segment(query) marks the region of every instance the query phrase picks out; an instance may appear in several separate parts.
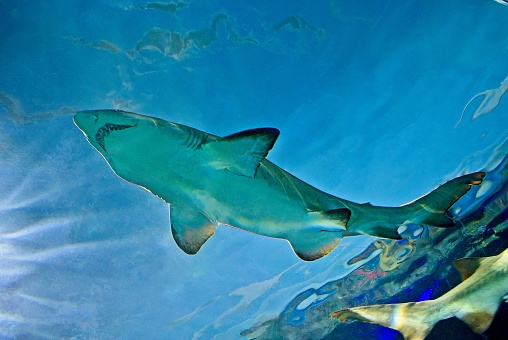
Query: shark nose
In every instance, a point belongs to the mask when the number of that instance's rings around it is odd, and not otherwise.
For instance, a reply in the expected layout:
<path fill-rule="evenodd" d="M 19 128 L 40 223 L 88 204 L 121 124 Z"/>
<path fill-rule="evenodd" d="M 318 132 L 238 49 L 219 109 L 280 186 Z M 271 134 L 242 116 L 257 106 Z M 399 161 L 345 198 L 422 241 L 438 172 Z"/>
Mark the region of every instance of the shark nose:
<path fill-rule="evenodd" d="M 77 126 L 82 129 L 82 128 L 91 123 L 97 122 L 98 118 L 97 114 L 93 111 L 78 111 L 74 116 L 74 121 Z"/>

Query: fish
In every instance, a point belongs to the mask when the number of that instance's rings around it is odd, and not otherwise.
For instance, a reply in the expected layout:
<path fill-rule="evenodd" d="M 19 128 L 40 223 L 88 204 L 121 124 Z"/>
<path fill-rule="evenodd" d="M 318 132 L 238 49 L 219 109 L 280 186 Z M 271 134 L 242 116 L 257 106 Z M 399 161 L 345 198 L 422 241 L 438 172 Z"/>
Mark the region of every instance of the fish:
<path fill-rule="evenodd" d="M 276 128 L 256 128 L 221 137 L 187 126 L 144 115 L 118 110 L 89 110 L 77 112 L 74 116 L 75 125 L 83 132 L 87 140 L 103 157 L 114 172 L 121 178 L 142 187 L 169 204 L 171 232 L 176 243 L 187 254 L 196 254 L 202 246 L 214 233 L 215 228 L 220 224 L 234 227 L 264 236 L 287 240 L 298 257 L 306 261 L 313 261 L 330 253 L 344 237 L 365 234 L 383 238 L 402 239 L 396 230 L 402 225 L 410 223 L 441 227 L 454 227 L 454 218 L 445 212 L 474 185 L 481 184 L 485 172 L 478 172 L 455 178 L 413 202 L 399 207 L 384 207 L 355 203 L 324 192 L 297 178 L 266 159 L 280 133 Z"/>
<path fill-rule="evenodd" d="M 501 99 L 508 89 L 508 75 L 500 84 L 499 88 L 490 89 L 479 93 L 472 97 L 466 105 L 463 110 L 458 122 L 456 123 L 455 128 L 460 124 L 464 116 L 464 114 L 469 105 L 478 97 L 484 96 L 483 100 L 474 113 L 472 119 L 477 119 L 479 116 L 487 114 L 495 109 L 499 104 Z M 508 6 L 508 3 L 503 0 L 500 0 L 499 3 L 503 4 Z"/>
<path fill-rule="evenodd" d="M 495 256 L 457 259 L 454 263 L 461 275 L 463 281 L 452 289 L 437 299 L 417 302 L 372 305 L 345 309 L 337 311 L 331 314 L 332 317 L 344 322 L 353 319 L 365 322 L 377 324 L 400 331 L 406 339 L 411 340 L 424 339 L 430 332 L 436 323 L 442 320 L 455 317 L 463 321 L 475 332 L 480 334 L 486 331 L 492 322 L 501 303 L 508 298 L 508 249 Z"/>

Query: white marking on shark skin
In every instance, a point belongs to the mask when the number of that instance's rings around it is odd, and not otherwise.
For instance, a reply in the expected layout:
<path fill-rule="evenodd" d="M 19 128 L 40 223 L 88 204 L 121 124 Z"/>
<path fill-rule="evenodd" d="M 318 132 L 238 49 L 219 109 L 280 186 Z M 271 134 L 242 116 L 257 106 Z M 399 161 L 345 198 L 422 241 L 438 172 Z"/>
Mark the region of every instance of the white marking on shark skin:
<path fill-rule="evenodd" d="M 186 126 L 143 115 L 117 110 L 78 111 L 74 118 L 75 124 L 120 178 L 142 187 L 170 204 L 171 229 L 176 243 L 186 254 L 196 254 L 204 243 L 213 235 L 215 227 L 220 223 L 265 236 L 286 239 L 300 258 L 311 261 L 326 255 L 336 247 L 343 237 L 364 234 L 386 238 L 401 239 L 396 229 L 406 223 L 445 227 L 452 226 L 455 222 L 443 214 L 474 185 L 480 184 L 485 174 L 480 172 L 462 176 L 449 181 L 427 195 L 401 207 L 376 207 L 369 204 L 360 204 L 333 196 L 313 187 L 280 168 L 265 158 L 277 139 L 279 131 L 273 128 L 259 128 L 236 133 L 223 138 Z"/>
<path fill-rule="evenodd" d="M 444 213 L 444 211 L 434 209 L 431 207 L 425 204 L 420 204 L 421 208 L 429 212 L 434 213 Z"/>
<path fill-rule="evenodd" d="M 395 307 L 392 314 L 391 313 L 390 328 L 396 329 L 401 326 L 402 321 L 405 310 L 404 306 L 398 306 L 396 307 Z"/>
<path fill-rule="evenodd" d="M 508 6 L 508 2 L 507 2 L 504 0 L 493 0 L 496 2 L 503 5 Z"/>
<path fill-rule="evenodd" d="M 460 118 L 458 122 L 456 123 L 455 128 L 460 124 L 463 118 L 465 111 L 472 101 L 478 97 L 483 95 L 485 96 L 482 102 L 474 113 L 472 118 L 475 119 L 482 115 L 487 114 L 498 106 L 502 97 L 508 89 L 508 75 L 500 84 L 498 88 L 487 90 L 483 92 L 479 93 L 472 97 L 466 105 L 463 110 Z M 503 4 L 508 5 L 506 2 Z"/>

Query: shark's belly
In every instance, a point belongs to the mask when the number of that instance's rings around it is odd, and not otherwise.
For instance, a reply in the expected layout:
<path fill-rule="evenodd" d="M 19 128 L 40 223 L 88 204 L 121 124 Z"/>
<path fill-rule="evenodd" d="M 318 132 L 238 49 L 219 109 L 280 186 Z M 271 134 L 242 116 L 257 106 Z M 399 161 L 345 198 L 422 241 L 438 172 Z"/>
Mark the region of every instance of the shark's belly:
<path fill-rule="evenodd" d="M 295 200 L 276 190 L 257 178 L 238 176 L 225 171 L 218 180 L 202 183 L 207 186 L 205 190 L 198 190 L 195 198 L 206 214 L 218 222 L 263 235 L 277 237 L 284 237 L 289 230 L 303 229 L 309 226 L 312 222 L 302 201 Z"/>
<path fill-rule="evenodd" d="M 241 176 L 224 169 L 220 170 L 212 170 L 207 166 L 196 164 L 182 163 L 180 167 L 173 163 L 173 167 L 162 169 L 159 162 L 140 162 L 123 165 L 117 168 L 127 170 L 123 172 L 114 169 L 117 174 L 128 181 L 140 185 L 172 205 L 175 209 L 184 208 L 191 206 L 214 222 L 228 225 L 266 236 L 287 238 L 288 233 L 310 228 L 318 227 L 324 223 L 317 215 L 309 213 L 304 201 L 297 195 L 289 195 L 286 188 L 279 186 L 275 186 L 264 178 Z"/>

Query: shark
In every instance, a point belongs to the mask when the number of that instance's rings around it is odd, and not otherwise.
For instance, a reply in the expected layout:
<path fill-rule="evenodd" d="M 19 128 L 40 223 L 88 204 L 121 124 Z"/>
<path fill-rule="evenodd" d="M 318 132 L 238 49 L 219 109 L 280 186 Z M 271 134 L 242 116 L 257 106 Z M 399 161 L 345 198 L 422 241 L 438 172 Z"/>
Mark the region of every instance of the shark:
<path fill-rule="evenodd" d="M 214 233 L 215 228 L 220 224 L 234 227 L 265 236 L 287 240 L 298 257 L 307 261 L 313 261 L 330 253 L 344 237 L 364 234 L 393 239 L 402 239 L 397 230 L 400 226 L 411 223 L 440 227 L 454 227 L 454 218 L 446 211 L 474 185 L 479 185 L 485 176 L 485 172 L 476 172 L 458 177 L 447 182 L 428 194 L 408 204 L 398 207 L 384 207 L 355 203 L 324 192 L 297 178 L 266 159 L 280 133 L 276 128 L 256 128 L 221 137 L 187 126 L 144 115 L 118 110 L 88 110 L 77 112 L 74 116 L 75 125 L 83 132 L 87 140 L 104 158 L 116 175 L 149 191 L 169 204 L 171 232 L 177 245 L 187 254 L 196 254 L 202 246 Z"/>
<path fill-rule="evenodd" d="M 344 322 L 353 319 L 365 322 L 379 324 L 400 331 L 406 339 L 412 340 L 423 339 L 427 336 L 438 321 L 454 317 L 464 321 L 475 333 L 483 333 L 488 329 L 501 303 L 508 298 L 508 248 L 498 255 L 489 257 L 463 258 L 455 261 L 455 266 L 459 271 L 463 281 L 455 287 L 437 299 L 418 302 L 373 305 L 344 309 L 331 313 L 332 317 Z"/>

